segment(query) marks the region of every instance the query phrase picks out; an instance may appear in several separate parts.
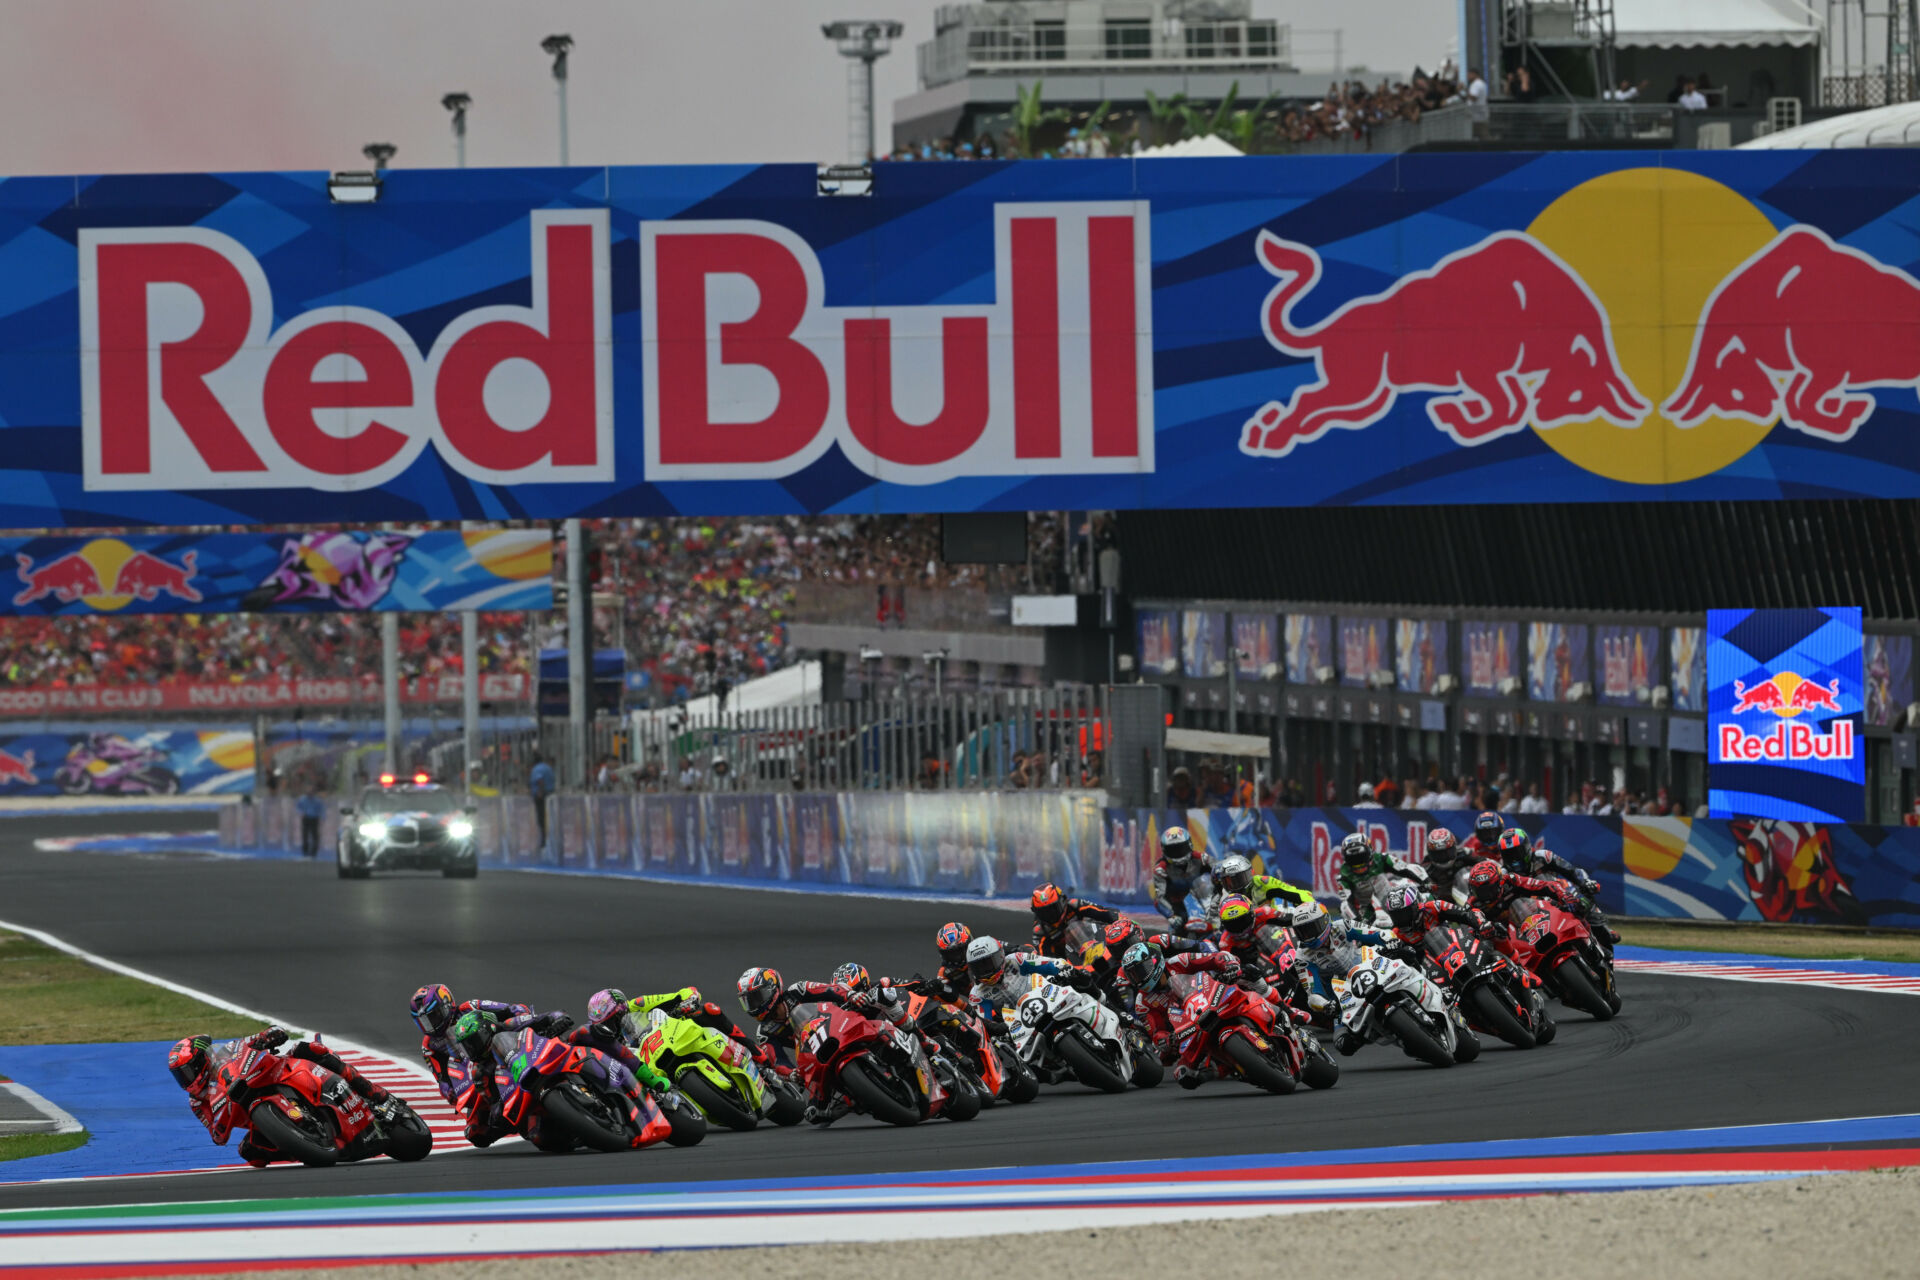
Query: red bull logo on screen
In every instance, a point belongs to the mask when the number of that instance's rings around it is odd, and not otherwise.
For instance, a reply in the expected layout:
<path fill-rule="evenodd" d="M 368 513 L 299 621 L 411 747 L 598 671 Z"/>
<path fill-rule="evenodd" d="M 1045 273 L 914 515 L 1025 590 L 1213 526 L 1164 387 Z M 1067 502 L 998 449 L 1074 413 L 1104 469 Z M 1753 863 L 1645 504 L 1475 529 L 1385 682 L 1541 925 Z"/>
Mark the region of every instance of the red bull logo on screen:
<path fill-rule="evenodd" d="M 1809 723 L 1786 723 L 1804 712 L 1826 712 L 1838 718 L 1841 712 L 1838 678 L 1823 686 L 1787 669 L 1751 685 L 1741 680 L 1733 681 L 1736 700 L 1728 715 L 1739 715 L 1748 711 L 1763 711 L 1781 718 L 1781 722 L 1765 734 L 1750 733 L 1737 723 L 1722 723 L 1719 727 L 1719 758 L 1731 761 L 1759 761 L 1850 760 L 1853 756 L 1855 729 L 1851 719 L 1833 719 L 1827 732 L 1819 732 Z"/>
<path fill-rule="evenodd" d="M 640 231 L 647 474 L 658 480 L 762 479 L 788 476 L 820 458 L 835 442 L 857 469 L 890 482 L 921 484 L 957 477 L 1153 471 L 1152 323 L 1147 208 L 1143 202 L 999 204 L 994 207 L 994 302 L 974 305 L 832 306 L 817 252 L 787 228 L 759 220 L 642 222 Z"/>

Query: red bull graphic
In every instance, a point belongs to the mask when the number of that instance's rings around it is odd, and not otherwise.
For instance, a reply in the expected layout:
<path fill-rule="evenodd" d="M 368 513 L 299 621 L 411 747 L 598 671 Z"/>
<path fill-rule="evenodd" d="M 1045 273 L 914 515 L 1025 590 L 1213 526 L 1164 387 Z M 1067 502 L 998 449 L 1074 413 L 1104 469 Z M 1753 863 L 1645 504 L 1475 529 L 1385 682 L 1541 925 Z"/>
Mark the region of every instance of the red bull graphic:
<path fill-rule="evenodd" d="M 61 603 L 71 603 L 86 597 L 105 595 L 97 570 L 78 551 L 60 556 L 42 565 L 36 565 L 32 557 L 24 554 L 16 555 L 18 577 L 27 586 L 12 598 L 16 606 L 28 604 L 51 596 Z"/>
<path fill-rule="evenodd" d="M 1318 439 L 1333 427 L 1363 429 L 1384 418 L 1404 392 L 1435 392 L 1425 407 L 1432 424 L 1462 446 L 1481 444 L 1532 426 L 1544 429 L 1599 418 L 1623 427 L 1637 427 L 1651 407 L 1620 369 L 1606 312 L 1583 280 L 1532 235 L 1502 232 L 1397 281 L 1385 293 L 1348 302 L 1326 320 L 1305 330 L 1292 326 L 1290 312 L 1321 277 L 1321 259 L 1313 249 L 1261 231 L 1257 241 L 1258 260 L 1281 281 L 1268 295 L 1262 311 L 1262 333 L 1282 353 L 1315 359 L 1319 380 L 1299 389 L 1285 406 L 1269 401 L 1246 425 L 1240 450 L 1251 455 L 1287 456 L 1297 444 Z"/>
<path fill-rule="evenodd" d="M 1859 609 L 1814 610 L 1713 610 L 1708 617 L 1709 805 L 1715 816 L 1781 819 L 1789 822 L 1852 821 L 1864 815 L 1865 764 L 1860 732 L 1864 703 L 1864 678 Z"/>
<path fill-rule="evenodd" d="M 30 787 L 36 786 L 39 780 L 34 771 L 36 753 L 30 748 L 16 754 L 0 748 L 0 787 L 11 787 L 19 785 Z"/>
<path fill-rule="evenodd" d="M 16 608 L 49 598 L 61 606 L 83 601 L 93 611 L 114 611 L 132 600 L 152 603 L 162 595 L 197 605 L 204 597 L 191 583 L 196 574 L 196 552 L 187 550 L 176 564 L 145 550 L 135 550 L 121 539 L 91 539 L 76 549 L 37 563 L 30 554 L 16 553 L 17 575 L 26 588 L 12 596 Z"/>

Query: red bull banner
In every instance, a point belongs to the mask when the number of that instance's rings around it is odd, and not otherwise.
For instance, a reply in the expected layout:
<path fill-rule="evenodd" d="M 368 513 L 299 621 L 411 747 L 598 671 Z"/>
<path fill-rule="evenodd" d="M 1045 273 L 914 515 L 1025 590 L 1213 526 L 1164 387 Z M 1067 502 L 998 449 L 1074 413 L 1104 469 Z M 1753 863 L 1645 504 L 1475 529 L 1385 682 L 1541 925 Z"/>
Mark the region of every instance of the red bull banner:
<path fill-rule="evenodd" d="M 480 610 L 493 611 L 547 610 L 552 608 L 552 535 L 548 527 L 460 531 L 322 531 L 0 539 L 0 571 L 12 569 L 11 590 L 0 589 L 0 614 L 311 612 Z"/>
<path fill-rule="evenodd" d="M 1865 750 L 1860 731 L 1865 705 L 1861 611 L 1857 608 L 1709 610 L 1707 630 L 1709 806 L 1713 817 L 1745 816 L 1801 822 L 1861 822 L 1865 812 Z"/>
<path fill-rule="evenodd" d="M 0 528 L 547 519 L 574 515 L 745 514 L 1920 496 L 1920 246 L 1920 153 L 1896 152 L 1429 155 L 877 166 L 871 199 L 821 198 L 811 165 L 387 173 L 374 202 L 335 205 L 319 172 L 9 179 L 0 241 L 0 432 L 10 482 L 0 486 Z M 128 581 L 166 598 L 178 579 L 146 563 Z M 57 581 L 81 595 L 119 594 L 68 567 Z"/>
<path fill-rule="evenodd" d="M 262 712 L 296 708 L 362 709 L 372 715 L 381 705 L 383 697 L 378 677 L 302 678 L 269 678 L 228 681 L 175 681 L 147 684 L 44 686 L 22 685 L 0 686 L 0 717 L 44 717 L 192 712 Z M 463 695 L 461 675 L 416 677 L 400 682 L 403 702 L 457 704 Z M 482 673 L 480 695 L 484 702 L 525 703 L 532 685 L 524 673 Z"/>

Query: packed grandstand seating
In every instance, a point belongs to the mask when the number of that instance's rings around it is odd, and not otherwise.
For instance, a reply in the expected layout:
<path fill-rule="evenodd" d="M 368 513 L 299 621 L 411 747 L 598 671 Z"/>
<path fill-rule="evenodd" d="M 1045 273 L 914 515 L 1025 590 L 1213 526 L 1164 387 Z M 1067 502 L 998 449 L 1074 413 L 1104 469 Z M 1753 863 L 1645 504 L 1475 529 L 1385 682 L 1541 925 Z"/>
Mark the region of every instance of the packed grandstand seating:
<path fill-rule="evenodd" d="M 1025 566 L 946 565 L 940 557 L 938 517 L 916 516 L 589 521 L 597 590 L 622 598 L 629 669 L 645 673 L 655 701 L 668 701 L 700 691 L 716 675 L 736 683 L 787 665 L 787 626 L 798 582 L 1010 590 L 1031 580 Z M 343 676 L 380 670 L 380 626 L 374 614 L 18 616 L 0 619 L 0 675 L 9 685 L 61 687 Z M 450 675 L 461 670 L 460 627 L 457 615 L 407 614 L 400 629 L 403 677 Z M 483 672 L 527 673 L 536 637 L 522 615 L 482 614 L 479 657 Z M 1036 560 L 1052 566 L 1060 559 L 1057 520 L 1037 515 L 1030 540 Z"/>

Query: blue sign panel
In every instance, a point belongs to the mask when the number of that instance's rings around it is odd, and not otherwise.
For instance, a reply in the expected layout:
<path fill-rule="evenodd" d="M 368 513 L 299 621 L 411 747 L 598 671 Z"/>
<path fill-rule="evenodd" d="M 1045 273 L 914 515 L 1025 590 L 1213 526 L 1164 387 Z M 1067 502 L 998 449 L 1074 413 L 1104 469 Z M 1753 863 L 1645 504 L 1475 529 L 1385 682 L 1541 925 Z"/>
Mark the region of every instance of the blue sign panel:
<path fill-rule="evenodd" d="M 1709 610 L 1707 627 L 1709 802 L 1713 817 L 1745 816 L 1806 821 L 1861 822 L 1865 811 L 1865 747 L 1860 732 L 1864 706 L 1863 638 L 1860 608 Z"/>
<path fill-rule="evenodd" d="M 1907 321 L 1920 297 L 1920 153 L 1892 152 L 1408 155 L 877 165 L 870 199 L 822 198 L 812 165 L 389 171 L 372 202 L 334 204 L 319 172 L 18 178 L 0 191 L 0 528 L 555 519 L 573 515 L 760 514 L 1306 505 L 1768 499 L 1794 496 L 1920 498 L 1919 366 Z"/>

